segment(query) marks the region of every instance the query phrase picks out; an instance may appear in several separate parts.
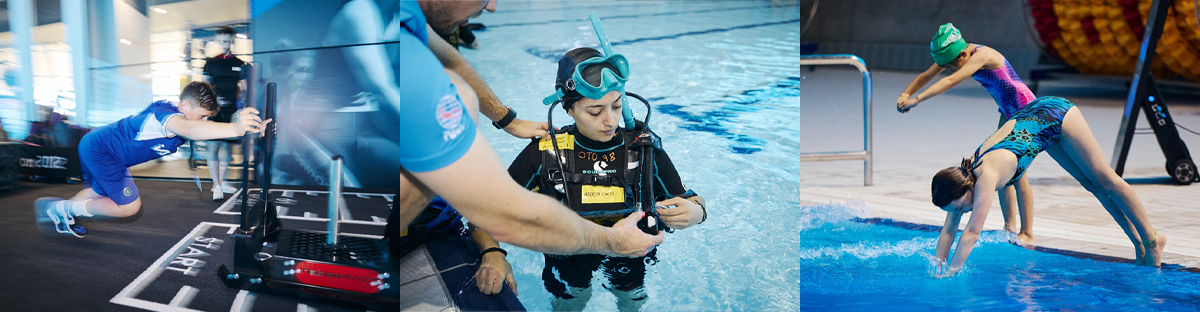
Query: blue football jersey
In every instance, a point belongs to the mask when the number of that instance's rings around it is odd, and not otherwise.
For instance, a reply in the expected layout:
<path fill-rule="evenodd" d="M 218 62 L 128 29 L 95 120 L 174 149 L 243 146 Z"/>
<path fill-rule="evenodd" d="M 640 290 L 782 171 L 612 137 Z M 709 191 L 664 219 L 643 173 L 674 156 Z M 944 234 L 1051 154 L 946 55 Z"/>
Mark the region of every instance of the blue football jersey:
<path fill-rule="evenodd" d="M 88 136 L 95 135 L 98 143 L 109 152 L 120 160 L 124 166 L 129 167 L 174 153 L 185 141 L 165 128 L 166 121 L 176 117 L 183 118 L 183 115 L 175 105 L 169 101 L 161 100 L 154 103 L 141 112 L 96 129 L 90 132 Z"/>

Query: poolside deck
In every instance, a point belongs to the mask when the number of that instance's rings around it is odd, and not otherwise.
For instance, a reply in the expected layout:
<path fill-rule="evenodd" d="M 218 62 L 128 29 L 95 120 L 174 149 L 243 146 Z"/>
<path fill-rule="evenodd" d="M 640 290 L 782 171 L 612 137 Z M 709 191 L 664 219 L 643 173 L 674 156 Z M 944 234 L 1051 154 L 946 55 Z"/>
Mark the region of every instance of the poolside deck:
<path fill-rule="evenodd" d="M 874 71 L 874 186 L 863 186 L 863 163 L 853 161 L 800 163 L 802 176 L 797 192 L 803 205 L 860 200 L 871 210 L 872 216 L 922 224 L 941 225 L 946 215 L 930 203 L 930 178 L 940 169 L 958 164 L 960 159 L 969 155 L 995 128 L 999 117 L 993 100 L 977 82 L 966 81 L 947 93 L 923 103 L 908 114 L 898 114 L 894 107 L 895 99 L 917 73 Z M 1048 156 L 1042 153 L 1026 172 L 1034 189 L 1034 232 L 1038 246 L 1127 259 L 1133 258 L 1132 246 L 1122 231 L 1093 196 L 1085 190 Z M 1126 166 L 1125 177 L 1137 192 L 1157 230 L 1169 238 L 1163 262 L 1191 269 L 1200 268 L 1200 221 L 1200 184 L 1178 186 L 1169 182 L 1164 166 L 1164 158 L 1153 135 L 1136 135 Z M 802 69 L 801 142 L 803 152 L 854 150 L 862 148 L 862 119 L 860 77 L 855 70 L 821 66 L 814 71 Z M 1126 96 L 1124 86 L 1119 82 L 1062 81 L 1042 83 L 1038 96 L 1057 95 L 1070 99 L 1080 107 L 1106 157 L 1111 158 Z M 1200 132 L 1200 97 L 1195 94 L 1165 94 L 1164 98 L 1176 123 Z M 998 204 L 995 200 L 985 229 L 999 229 L 1004 225 Z M 1181 135 L 1195 157 L 1200 156 L 1200 136 L 1180 130 Z M 1143 116 L 1139 128 L 1148 128 Z"/>

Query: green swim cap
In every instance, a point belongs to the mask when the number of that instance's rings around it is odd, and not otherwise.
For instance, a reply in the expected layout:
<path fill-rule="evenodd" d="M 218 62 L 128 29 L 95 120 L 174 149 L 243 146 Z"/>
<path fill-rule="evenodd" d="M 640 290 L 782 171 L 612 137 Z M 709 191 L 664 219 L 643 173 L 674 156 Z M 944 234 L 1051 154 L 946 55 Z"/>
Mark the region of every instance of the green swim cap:
<path fill-rule="evenodd" d="M 951 62 L 959 56 L 960 52 L 966 48 L 967 44 L 962 38 L 959 30 L 950 23 L 947 23 L 940 26 L 938 31 L 931 41 L 930 49 L 932 57 L 937 65 L 943 66 Z"/>

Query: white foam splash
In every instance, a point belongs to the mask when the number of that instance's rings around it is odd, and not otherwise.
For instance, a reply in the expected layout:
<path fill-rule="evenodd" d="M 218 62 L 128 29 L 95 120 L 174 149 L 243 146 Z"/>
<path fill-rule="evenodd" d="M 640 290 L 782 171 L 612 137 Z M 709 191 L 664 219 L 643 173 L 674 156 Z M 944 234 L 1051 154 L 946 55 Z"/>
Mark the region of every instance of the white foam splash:
<path fill-rule="evenodd" d="M 870 216 L 870 211 L 861 200 L 850 200 L 843 204 L 820 204 L 811 206 L 801 207 L 798 215 L 801 217 L 797 221 L 797 226 L 803 230 L 815 228 L 827 224 L 846 221 L 856 218 L 866 218 Z"/>

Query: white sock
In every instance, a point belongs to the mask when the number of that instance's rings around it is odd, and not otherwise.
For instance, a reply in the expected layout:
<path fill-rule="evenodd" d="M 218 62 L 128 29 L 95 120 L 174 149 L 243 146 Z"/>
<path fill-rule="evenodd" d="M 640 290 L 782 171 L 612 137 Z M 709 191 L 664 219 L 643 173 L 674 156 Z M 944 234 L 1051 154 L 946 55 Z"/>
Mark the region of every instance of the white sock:
<path fill-rule="evenodd" d="M 87 203 L 91 201 L 91 199 L 87 200 L 69 200 L 65 201 L 65 205 L 66 204 L 71 214 L 77 217 L 93 217 L 93 215 L 87 212 L 86 207 Z"/>

